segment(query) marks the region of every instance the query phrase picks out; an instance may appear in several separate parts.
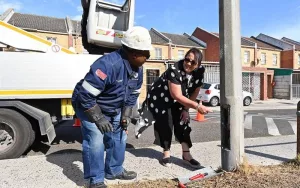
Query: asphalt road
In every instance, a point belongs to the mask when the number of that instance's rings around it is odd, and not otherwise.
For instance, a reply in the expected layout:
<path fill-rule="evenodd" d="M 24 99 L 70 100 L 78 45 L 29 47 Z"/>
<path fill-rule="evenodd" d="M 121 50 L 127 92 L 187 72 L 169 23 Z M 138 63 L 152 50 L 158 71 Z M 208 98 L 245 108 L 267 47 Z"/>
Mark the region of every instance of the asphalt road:
<path fill-rule="evenodd" d="M 270 136 L 291 135 L 296 133 L 296 115 L 294 109 L 270 110 L 263 110 L 249 111 L 245 110 L 244 117 L 245 121 L 244 125 L 245 127 L 244 132 L 245 138 L 262 137 Z M 81 149 L 81 144 L 82 140 L 80 127 L 72 127 L 72 121 L 66 121 L 56 128 L 56 138 L 52 144 L 50 145 L 40 142 L 34 144 L 30 151 L 26 155 L 43 155 L 66 149 Z M 200 122 L 192 120 L 191 123 L 192 130 L 191 137 L 193 142 L 206 142 L 220 140 L 220 112 L 215 112 L 205 116 L 206 121 Z M 155 139 L 154 134 L 153 127 L 150 127 L 143 132 L 142 136 L 137 140 L 134 135 L 133 127 L 130 126 L 127 144 L 127 148 L 139 148 L 153 145 Z M 191 119 L 194 119 L 196 115 L 195 113 L 191 113 Z M 172 141 L 176 142 L 174 137 Z"/>

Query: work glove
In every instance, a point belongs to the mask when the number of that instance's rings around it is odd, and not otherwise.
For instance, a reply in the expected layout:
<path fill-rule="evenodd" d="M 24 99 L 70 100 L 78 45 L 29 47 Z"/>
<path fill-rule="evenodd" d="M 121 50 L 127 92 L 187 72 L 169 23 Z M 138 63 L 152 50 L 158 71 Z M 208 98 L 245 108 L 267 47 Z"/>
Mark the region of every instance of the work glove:
<path fill-rule="evenodd" d="M 90 121 L 93 123 L 95 123 L 98 128 L 102 134 L 106 133 L 107 132 L 112 132 L 113 130 L 113 128 L 111 124 L 105 117 L 102 113 L 102 112 L 99 106 L 97 105 L 95 105 L 95 106 L 85 111 L 85 113 Z"/>
<path fill-rule="evenodd" d="M 123 129 L 123 131 L 124 129 L 126 132 L 128 127 L 131 122 L 131 118 L 133 110 L 133 107 L 125 107 L 122 109 L 121 120 L 121 125 Z"/>

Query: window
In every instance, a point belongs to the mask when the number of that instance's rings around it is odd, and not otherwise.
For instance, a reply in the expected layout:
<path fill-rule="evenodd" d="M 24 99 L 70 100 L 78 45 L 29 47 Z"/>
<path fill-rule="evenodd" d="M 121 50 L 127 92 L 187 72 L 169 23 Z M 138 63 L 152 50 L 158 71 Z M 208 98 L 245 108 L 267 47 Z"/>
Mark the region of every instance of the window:
<path fill-rule="evenodd" d="M 214 85 L 216 86 L 214 87 L 216 90 L 220 90 L 220 84 L 216 84 L 218 85 Z"/>
<path fill-rule="evenodd" d="M 162 59 L 162 48 L 155 48 L 155 59 Z"/>
<path fill-rule="evenodd" d="M 54 37 L 47 37 L 47 40 L 54 44 L 56 44 L 56 38 Z"/>
<path fill-rule="evenodd" d="M 261 65 L 266 65 L 266 54 L 265 53 L 261 53 Z"/>
<path fill-rule="evenodd" d="M 178 50 L 178 59 L 183 59 L 185 54 L 184 55 L 184 50 Z"/>
<path fill-rule="evenodd" d="M 152 84 L 159 76 L 159 70 L 157 69 L 147 69 L 146 72 L 146 79 L 147 93 L 150 88 Z"/>
<path fill-rule="evenodd" d="M 209 89 L 211 86 L 211 84 L 205 83 L 204 82 L 201 88 L 204 89 Z"/>
<path fill-rule="evenodd" d="M 244 51 L 244 63 L 250 63 L 250 51 Z"/>
<path fill-rule="evenodd" d="M 277 54 L 273 54 L 273 65 L 277 65 Z"/>
<path fill-rule="evenodd" d="M 298 54 L 298 65 L 300 65 L 300 54 Z"/>

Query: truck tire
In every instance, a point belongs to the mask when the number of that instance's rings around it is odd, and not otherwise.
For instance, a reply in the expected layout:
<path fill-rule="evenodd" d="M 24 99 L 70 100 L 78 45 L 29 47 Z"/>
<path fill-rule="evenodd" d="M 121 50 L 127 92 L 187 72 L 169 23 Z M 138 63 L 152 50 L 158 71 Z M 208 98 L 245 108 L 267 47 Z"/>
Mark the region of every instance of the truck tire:
<path fill-rule="evenodd" d="M 33 138 L 34 136 L 32 127 L 30 123 L 24 116 L 17 112 L 13 110 L 9 109 L 0 109 L 0 160 L 3 159 L 19 158 L 29 147 L 32 143 L 34 139 Z"/>

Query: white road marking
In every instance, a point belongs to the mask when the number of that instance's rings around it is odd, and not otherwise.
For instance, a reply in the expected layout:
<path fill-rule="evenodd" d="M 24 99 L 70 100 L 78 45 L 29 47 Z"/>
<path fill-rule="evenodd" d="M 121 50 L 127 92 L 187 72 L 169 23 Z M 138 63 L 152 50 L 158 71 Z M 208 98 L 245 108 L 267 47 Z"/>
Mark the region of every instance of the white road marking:
<path fill-rule="evenodd" d="M 248 115 L 248 113 L 245 118 L 244 124 L 244 128 L 247 129 L 252 129 L 252 115 Z"/>
<path fill-rule="evenodd" d="M 297 134 L 297 122 L 295 121 L 288 121 L 290 124 L 295 134 L 296 136 Z"/>
<path fill-rule="evenodd" d="M 269 134 L 275 136 L 276 136 L 280 135 L 279 131 L 277 127 L 272 118 L 265 118 L 266 120 L 268 131 Z"/>

